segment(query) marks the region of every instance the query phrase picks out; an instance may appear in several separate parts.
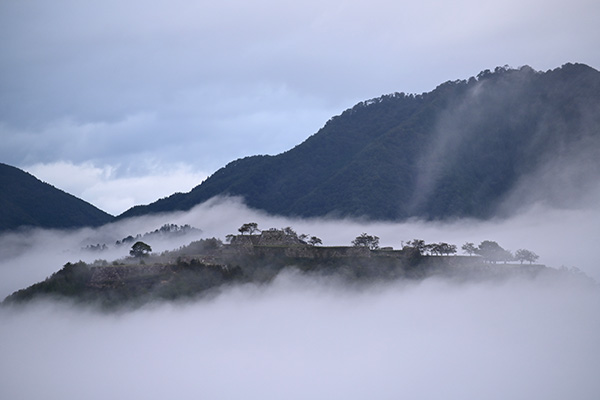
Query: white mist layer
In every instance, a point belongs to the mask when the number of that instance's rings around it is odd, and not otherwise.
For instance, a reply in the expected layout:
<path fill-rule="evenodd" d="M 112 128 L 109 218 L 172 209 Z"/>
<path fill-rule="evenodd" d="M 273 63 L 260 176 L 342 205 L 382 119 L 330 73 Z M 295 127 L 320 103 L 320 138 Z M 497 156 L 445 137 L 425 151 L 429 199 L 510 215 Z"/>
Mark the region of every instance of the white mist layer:
<path fill-rule="evenodd" d="M 128 219 L 96 229 L 86 229 L 71 231 L 56 231 L 34 230 L 29 232 L 0 235 L 0 297 L 3 298 L 15 291 L 40 281 L 58 270 L 67 262 L 83 261 L 91 262 L 97 259 L 113 260 L 128 255 L 129 247 L 114 248 L 114 242 L 130 235 L 142 234 L 156 229 L 165 224 L 191 225 L 202 230 L 202 238 L 216 237 L 224 240 L 227 234 L 235 233 L 243 223 L 257 222 L 261 229 L 291 227 L 299 233 L 304 233 L 320 237 L 326 246 L 349 246 L 354 238 L 364 232 L 379 236 L 381 246 L 401 247 L 403 242 L 416 238 L 422 239 L 429 243 L 442 241 L 457 245 L 459 249 L 466 242 L 480 243 L 485 240 L 494 240 L 506 249 L 513 251 L 524 247 L 540 255 L 538 262 L 554 268 L 565 267 L 577 267 L 596 281 L 600 281 L 600 265 L 594 251 L 600 232 L 600 211 L 597 207 L 585 209 L 560 210 L 536 207 L 511 218 L 488 221 L 460 220 L 449 222 L 435 222 L 411 221 L 403 223 L 389 223 L 327 218 L 319 219 L 295 219 L 273 216 L 245 207 L 237 198 L 212 199 L 190 211 Z M 147 241 L 156 253 L 176 248 L 198 238 L 185 236 L 168 240 L 154 239 Z M 97 253 L 81 251 L 87 244 L 109 244 L 110 251 Z"/>
<path fill-rule="evenodd" d="M 286 273 L 269 287 L 246 286 L 233 289 L 212 300 L 182 305 L 165 304 L 132 312 L 108 315 L 57 303 L 32 304 L 22 308 L 0 310 L 1 325 L 0 394 L 2 398 L 98 399 L 117 398 L 239 399 L 244 398 L 328 399 L 395 399 L 399 398 L 446 399 L 484 398 L 489 399 L 597 399 L 600 391 L 597 372 L 600 368 L 600 297 L 597 290 L 541 280 L 455 285 L 435 280 L 354 290 Z"/>
<path fill-rule="evenodd" d="M 597 286 L 545 279 L 458 284 L 432 279 L 421 282 L 398 282 L 358 289 L 286 272 L 268 287 L 237 286 L 209 301 L 152 305 L 140 310 L 106 314 L 66 303 L 38 302 L 19 307 L 0 308 L 0 398 L 98 399 L 135 397 L 149 399 L 229 399 L 252 398 L 321 399 L 475 398 L 496 399 L 597 399 L 600 395 L 600 340 L 600 294 Z M 539 261 L 551 267 L 576 266 L 598 280 L 600 271 L 594 251 L 600 224 L 600 213 L 595 210 L 551 210 L 538 208 L 510 219 L 487 222 L 459 221 L 448 223 L 376 223 L 353 220 L 297 220 L 271 216 L 248 209 L 234 199 L 212 200 L 188 212 L 126 220 L 94 230 L 58 231 L 37 230 L 0 236 L 0 294 L 4 296 L 44 279 L 69 261 L 119 258 L 127 255 L 128 248 L 113 248 L 114 241 L 129 235 L 151 231 L 166 223 L 189 224 L 203 230 L 202 237 L 225 237 L 247 222 L 257 222 L 261 228 L 292 226 L 297 232 L 320 236 L 325 245 L 345 245 L 362 232 L 380 236 L 382 246 L 400 247 L 402 242 L 418 237 L 428 242 L 444 241 L 456 244 L 495 240 L 507 249 L 529 248 L 541 256 Z M 153 240 L 150 244 L 158 252 L 186 244 L 194 238 L 186 237 L 169 240 Z M 81 246 L 106 242 L 112 249 L 101 253 L 82 252 Z"/>

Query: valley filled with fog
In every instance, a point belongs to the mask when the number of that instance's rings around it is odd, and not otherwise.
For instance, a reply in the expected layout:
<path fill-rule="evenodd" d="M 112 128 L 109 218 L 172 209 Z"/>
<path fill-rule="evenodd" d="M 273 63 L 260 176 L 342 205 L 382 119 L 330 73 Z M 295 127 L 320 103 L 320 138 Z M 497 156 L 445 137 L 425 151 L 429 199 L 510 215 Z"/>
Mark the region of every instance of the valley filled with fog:
<path fill-rule="evenodd" d="M 190 399 L 373 400 L 600 400 L 600 128 L 600 1 L 509 0 L 500 2 L 288 1 L 29 1 L 5 0 L 0 5 L 0 369 L 0 400 Z M 180 252 L 163 253 L 202 239 L 225 239 L 250 222 L 261 230 L 286 228 L 321 239 L 321 246 L 347 246 L 362 233 L 379 237 L 379 246 L 400 250 L 409 241 L 456 245 L 458 255 L 421 257 L 416 252 L 363 252 L 369 256 L 337 259 L 333 268 L 300 241 L 294 250 L 306 251 L 306 268 L 287 264 L 302 257 L 279 257 L 285 261 L 273 269 L 254 253 L 250 268 L 228 253 L 243 253 L 234 244 L 219 247 L 224 256 Z M 520 249 L 534 252 L 540 265 L 473 262 L 460 247 L 492 241 L 514 254 Z M 1 301 L 58 273 L 43 288 L 59 283 L 69 298 L 38 297 L 28 301 Z M 90 278 L 99 269 L 121 278 L 115 265 L 139 273 L 132 279 L 115 280 L 108 290 Z M 378 257 L 401 273 L 364 278 Z M 125 260 L 137 239 L 151 246 L 154 257 Z M 95 289 L 120 307 L 103 308 L 89 300 Z M 148 294 L 150 284 L 169 286 L 163 299 Z M 144 297 L 144 302 L 119 303 L 114 293 Z M 193 227 L 184 234 L 159 234 L 163 227 Z M 206 283 L 200 296 L 189 276 Z M 267 244 L 280 254 L 293 246 Z M 169 274 L 146 274 L 151 268 L 169 270 Z M 421 273 L 430 260 L 436 273 Z"/>
<path fill-rule="evenodd" d="M 2 350 L 0 392 L 2 398 L 123 398 L 127 396 L 150 398 L 372 398 L 504 398 L 595 399 L 600 392 L 596 372 L 600 367 L 600 292 L 597 285 L 576 278 L 582 273 L 599 281 L 600 267 L 594 253 L 600 222 L 600 213 L 593 208 L 560 210 L 535 207 L 510 218 L 484 222 L 478 221 L 382 223 L 339 219 L 299 220 L 272 216 L 248 209 L 237 199 L 214 199 L 187 212 L 120 221 L 94 230 L 58 231 L 33 230 L 0 235 L 0 294 L 2 298 L 49 276 L 70 261 L 112 260 L 126 256 L 130 247 L 114 247 L 115 240 L 155 230 L 164 224 L 188 224 L 202 230 L 200 235 L 148 241 L 155 252 L 174 249 L 200 237 L 223 239 L 247 222 L 257 222 L 260 229 L 292 227 L 298 232 L 319 236 L 325 246 L 346 246 L 363 231 L 381 237 L 380 245 L 400 248 L 402 243 L 416 238 L 431 242 L 443 241 L 461 246 L 464 242 L 496 241 L 507 250 L 526 248 L 540 254 L 539 262 L 553 268 L 573 269 L 573 280 L 515 278 L 498 282 L 482 281 L 455 283 L 434 277 L 421 281 L 398 281 L 370 286 L 350 287 L 332 279 L 309 278 L 290 269 L 266 287 L 249 284 L 230 287 L 216 297 L 187 303 L 157 303 L 135 310 L 107 313 L 66 302 L 39 301 L 23 305 L 0 308 L 0 345 Z M 100 253 L 81 250 L 87 246 L 106 243 L 109 249 Z"/>

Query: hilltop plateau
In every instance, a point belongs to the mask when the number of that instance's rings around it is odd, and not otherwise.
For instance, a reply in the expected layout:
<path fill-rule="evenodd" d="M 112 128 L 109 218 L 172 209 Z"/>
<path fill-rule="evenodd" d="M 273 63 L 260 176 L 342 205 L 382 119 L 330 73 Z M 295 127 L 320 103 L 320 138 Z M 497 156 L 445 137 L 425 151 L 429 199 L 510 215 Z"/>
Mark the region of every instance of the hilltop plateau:
<path fill-rule="evenodd" d="M 304 235 L 297 235 L 291 228 L 266 230 L 260 233 L 229 235 L 227 245 L 215 238 L 198 240 L 178 249 L 151 255 L 152 247 L 142 242 L 133 243 L 130 257 L 114 261 L 98 260 L 91 264 L 81 262 L 69 263 L 44 281 L 18 291 L 7 297 L 3 304 L 17 304 L 40 298 L 69 299 L 78 303 L 95 305 L 105 309 L 112 309 L 128 306 L 137 307 L 154 301 L 175 300 L 179 301 L 214 295 L 231 286 L 243 284 L 261 285 L 270 283 L 286 270 L 300 274 L 352 286 L 390 283 L 397 280 L 414 281 L 435 277 L 457 281 L 503 280 L 518 277 L 532 278 L 572 275 L 573 271 L 560 271 L 533 263 L 538 257 L 531 251 L 520 249 L 513 255 L 494 242 L 484 241 L 476 248 L 471 242 L 462 246 L 469 256 L 458 256 L 456 246 L 443 243 L 426 244 L 421 239 L 408 242 L 402 249 L 378 248 L 378 237 L 363 234 L 356 238 L 352 246 L 318 246 L 319 239 L 313 236 L 311 245 Z"/>

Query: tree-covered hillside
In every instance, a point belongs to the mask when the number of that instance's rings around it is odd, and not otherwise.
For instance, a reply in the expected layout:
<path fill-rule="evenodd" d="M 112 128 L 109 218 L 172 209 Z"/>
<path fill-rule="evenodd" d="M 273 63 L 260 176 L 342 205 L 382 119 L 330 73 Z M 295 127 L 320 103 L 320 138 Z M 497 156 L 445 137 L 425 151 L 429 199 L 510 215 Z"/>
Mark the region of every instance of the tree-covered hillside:
<path fill-rule="evenodd" d="M 24 226 L 51 228 L 71 228 L 89 226 L 98 226 L 112 221 L 114 217 L 102 211 L 88 203 L 39 180 L 33 176 L 15 167 L 0 163 L 0 232 L 14 229 Z"/>
<path fill-rule="evenodd" d="M 242 196 L 249 206 L 277 214 L 304 217 L 329 215 L 356 216 L 394 220 L 416 217 L 439 219 L 454 217 L 486 218 L 505 210 L 508 199 L 518 204 L 541 199 L 555 204 L 567 202 L 566 194 L 577 197 L 588 179 L 596 181 L 600 170 L 600 72 L 581 64 L 567 64 L 560 68 L 540 73 L 528 67 L 513 69 L 506 67 L 480 73 L 477 77 L 444 83 L 431 92 L 418 95 L 396 93 L 360 103 L 328 121 L 322 129 L 295 148 L 275 156 L 253 156 L 231 162 L 187 194 L 179 193 L 146 206 L 136 206 L 119 217 L 125 217 L 175 210 L 186 210 L 217 195 Z"/>

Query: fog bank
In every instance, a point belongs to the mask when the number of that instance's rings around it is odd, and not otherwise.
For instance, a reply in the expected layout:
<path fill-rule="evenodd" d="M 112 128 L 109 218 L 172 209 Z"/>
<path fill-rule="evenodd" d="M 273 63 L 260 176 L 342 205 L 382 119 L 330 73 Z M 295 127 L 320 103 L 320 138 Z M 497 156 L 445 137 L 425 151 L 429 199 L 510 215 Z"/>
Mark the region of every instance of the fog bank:
<path fill-rule="evenodd" d="M 600 211 L 597 207 L 582 209 L 552 209 L 540 206 L 534 207 L 510 218 L 487 221 L 461 220 L 446 222 L 425 222 L 417 220 L 400 223 L 328 218 L 314 219 L 297 219 L 280 217 L 249 209 L 237 198 L 217 198 L 202 204 L 189 211 L 124 220 L 95 229 L 85 229 L 69 231 L 36 230 L 0 235 L 0 297 L 5 297 L 15 291 L 44 279 L 61 268 L 67 262 L 83 261 L 92 262 L 96 259 L 105 259 L 109 261 L 128 255 L 129 247 L 114 248 L 114 242 L 130 235 L 152 231 L 165 224 L 191 225 L 202 230 L 200 237 L 216 237 L 224 240 L 227 234 L 238 233 L 237 229 L 244 223 L 257 222 L 260 229 L 291 227 L 298 232 L 317 236 L 322 239 L 325 246 L 348 246 L 354 238 L 363 232 L 380 237 L 380 245 L 401 248 L 406 241 L 418 238 L 430 243 L 443 241 L 460 246 L 466 242 L 479 243 L 484 240 L 494 240 L 506 249 L 514 251 L 521 248 L 529 249 L 540 256 L 538 262 L 554 268 L 575 267 L 600 282 L 600 265 L 593 251 L 600 233 Z M 170 250 L 186 244 L 199 237 L 182 236 L 167 240 L 153 238 L 148 241 L 155 252 Z M 109 250 L 104 252 L 88 252 L 80 250 L 87 245 L 105 243 L 109 245 Z"/>
<path fill-rule="evenodd" d="M 598 291 L 555 282 L 518 281 L 456 285 L 434 280 L 408 284 L 398 283 L 359 291 L 286 273 L 269 287 L 237 287 L 212 300 L 183 305 L 164 304 L 129 313 L 105 315 L 60 303 L 39 303 L 20 308 L 0 310 L 1 325 L 0 394 L 2 398 L 103 399 L 135 397 L 153 399 L 176 397 L 181 399 L 214 398 L 225 399 L 254 398 L 324 399 L 463 398 L 508 399 L 596 399 L 600 393 L 600 383 L 596 376 L 600 366 L 600 297 Z"/>
<path fill-rule="evenodd" d="M 227 289 L 216 298 L 187 303 L 156 303 L 137 310 L 106 314 L 67 303 L 44 301 L 0 309 L 0 398 L 96 399 L 138 397 L 142 398 L 217 399 L 261 398 L 314 399 L 480 398 L 491 399 L 596 399 L 600 394 L 600 382 L 596 377 L 600 362 L 600 293 L 597 285 L 580 285 L 577 280 L 515 278 L 509 281 L 457 283 L 431 278 L 421 282 L 398 281 L 376 286 L 346 287 L 334 281 L 301 276 L 290 269 L 268 286 L 245 285 Z M 362 232 L 380 236 L 382 246 L 400 247 L 403 242 L 417 237 L 430 242 L 446 241 L 460 246 L 466 241 L 496 240 L 506 249 L 529 248 L 541 256 L 539 261 L 551 267 L 576 266 L 598 280 L 600 269 L 593 251 L 600 224 L 600 213 L 595 210 L 554 210 L 538 207 L 506 220 L 478 221 L 382 223 L 331 219 L 305 220 L 276 217 L 248 209 L 237 199 L 214 199 L 187 212 L 126 220 L 93 230 L 59 231 L 34 230 L 0 236 L 0 280 L 2 297 L 43 279 L 69 261 L 119 258 L 127 254 L 129 247 L 112 247 L 114 239 L 151 231 L 166 223 L 189 224 L 203 230 L 201 237 L 225 237 L 250 220 L 263 228 L 292 226 L 297 232 L 320 236 L 325 245 L 345 245 Z M 173 249 L 194 239 L 186 236 L 150 242 L 156 252 Z M 109 243 L 108 251 L 97 253 L 81 250 L 86 244 Z"/>

